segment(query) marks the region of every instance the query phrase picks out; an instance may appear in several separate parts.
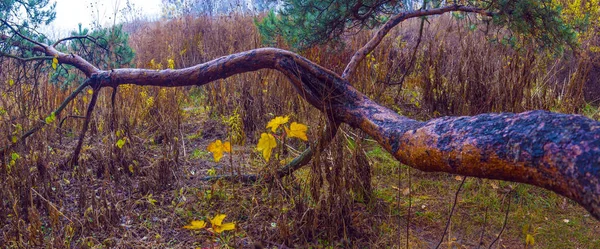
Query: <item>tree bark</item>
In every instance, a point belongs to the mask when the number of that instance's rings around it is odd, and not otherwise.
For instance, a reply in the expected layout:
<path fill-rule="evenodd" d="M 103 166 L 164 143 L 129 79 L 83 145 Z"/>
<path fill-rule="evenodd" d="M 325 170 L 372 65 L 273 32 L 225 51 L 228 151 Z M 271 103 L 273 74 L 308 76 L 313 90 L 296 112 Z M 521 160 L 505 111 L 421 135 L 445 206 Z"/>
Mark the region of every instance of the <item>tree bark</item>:
<path fill-rule="evenodd" d="M 91 80 L 103 87 L 113 87 L 124 84 L 148 85 L 170 87 L 201 85 L 236 74 L 267 68 L 278 70 L 288 77 L 300 95 L 315 107 L 333 117 L 337 122 L 344 122 L 365 132 L 376 140 L 400 162 L 423 171 L 452 173 L 461 175 L 520 182 L 545 188 L 572 199 L 587 209 L 596 218 L 600 220 L 600 123 L 579 115 L 558 114 L 545 111 L 533 111 L 517 114 L 509 113 L 485 114 L 469 117 L 445 117 L 422 122 L 404 117 L 376 103 L 350 85 L 347 80 L 299 55 L 283 50 L 271 48 L 263 48 L 226 56 L 194 67 L 176 70 L 117 69 L 93 74 Z"/>
<path fill-rule="evenodd" d="M 273 48 L 263 48 L 226 56 L 192 67 L 175 70 L 119 69 L 108 71 L 100 71 L 81 61 L 81 57 L 59 53 L 46 48 L 46 55 L 56 56 L 60 63 L 75 64 L 90 77 L 90 85 L 101 87 L 116 87 L 124 84 L 147 85 L 166 87 L 202 85 L 237 74 L 262 69 L 275 69 L 286 75 L 301 96 L 314 106 L 338 122 L 344 122 L 365 132 L 376 140 L 400 162 L 423 171 L 452 173 L 461 175 L 520 182 L 545 188 L 572 199 L 588 210 L 596 219 L 600 219 L 600 123 L 582 116 L 560 114 L 543 111 L 533 111 L 517 114 L 508 113 L 485 114 L 469 117 L 445 117 L 422 122 L 404 117 L 376 103 L 350 85 L 346 79 L 292 52 Z"/>

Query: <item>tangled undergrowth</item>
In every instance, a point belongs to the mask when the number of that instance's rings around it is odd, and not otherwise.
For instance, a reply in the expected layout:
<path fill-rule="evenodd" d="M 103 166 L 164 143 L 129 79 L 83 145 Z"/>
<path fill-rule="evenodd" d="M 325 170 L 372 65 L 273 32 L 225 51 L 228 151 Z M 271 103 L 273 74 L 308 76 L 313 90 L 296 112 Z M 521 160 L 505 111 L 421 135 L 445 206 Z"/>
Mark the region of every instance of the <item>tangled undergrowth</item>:
<path fill-rule="evenodd" d="M 0 130 L 7 142 L 41 120 L 51 124 L 3 157 L 1 168 L 0 244 L 7 248 L 228 248 L 283 248 L 294 247 L 333 248 L 429 248 L 439 246 L 451 248 L 491 247 L 496 248 L 600 248 L 600 223 L 574 203 L 551 192 L 520 184 L 420 172 L 401 165 L 365 135 L 344 125 L 326 150 L 315 155 L 311 163 L 288 177 L 250 183 L 220 180 L 205 181 L 206 176 L 246 174 L 270 175 L 315 142 L 324 130 L 325 118 L 301 100 L 283 75 L 268 70 L 235 76 L 200 88 L 173 89 L 127 86 L 101 93 L 78 165 L 72 168 L 68 165 L 91 93 L 79 95 L 68 108 L 69 115 L 58 117 L 46 116 L 70 92 L 60 86 L 41 83 L 49 79 L 33 77 L 34 67 L 17 76 L 1 72 Z M 586 51 L 587 57 L 555 57 L 533 53 L 527 42 L 514 47 L 488 42 L 482 29 L 465 29 L 464 23 L 444 16 L 430 21 L 413 67 L 407 64 L 416 41 L 417 22 L 408 22 L 381 45 L 357 71 L 356 87 L 376 100 L 405 115 L 421 119 L 447 115 L 462 115 L 496 111 L 519 111 L 538 109 L 580 113 L 597 118 L 600 112 L 592 98 L 586 102 L 583 90 L 599 67 L 596 52 Z M 137 66 L 157 69 L 187 67 L 224 55 L 260 47 L 260 38 L 253 27 L 251 17 L 235 16 L 218 18 L 182 18 L 167 22 L 146 23 L 132 28 L 131 45 L 137 53 L 135 60 Z M 353 50 L 370 36 L 364 32 L 348 39 L 346 48 L 314 47 L 302 53 L 308 58 L 339 73 Z M 20 65 L 2 60 L 2 68 L 13 69 Z M 592 36 L 586 46 L 597 46 L 600 41 Z M 295 134 L 298 139 L 285 139 L 283 134 Z M 285 124 L 278 130 L 273 124 Z"/>

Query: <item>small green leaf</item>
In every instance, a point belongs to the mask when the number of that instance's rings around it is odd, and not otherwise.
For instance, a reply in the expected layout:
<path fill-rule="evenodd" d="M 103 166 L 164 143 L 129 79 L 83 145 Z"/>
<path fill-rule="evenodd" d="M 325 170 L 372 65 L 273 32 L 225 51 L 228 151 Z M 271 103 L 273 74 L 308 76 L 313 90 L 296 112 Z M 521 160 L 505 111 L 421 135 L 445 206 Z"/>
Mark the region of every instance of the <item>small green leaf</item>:
<path fill-rule="evenodd" d="M 45 120 L 46 123 L 49 124 L 55 121 L 56 119 L 55 112 L 53 112 L 49 115 L 51 116 L 46 117 Z"/>
<path fill-rule="evenodd" d="M 213 168 L 209 169 L 208 168 L 207 172 L 209 176 L 215 176 L 216 174 L 216 170 Z"/>
<path fill-rule="evenodd" d="M 126 138 L 121 138 L 123 139 L 119 139 L 116 143 L 116 146 L 120 149 L 122 149 L 126 142 Z"/>
<path fill-rule="evenodd" d="M 19 159 L 20 159 L 20 155 L 14 152 L 12 153 L 11 154 L 11 159 L 15 161 Z"/>

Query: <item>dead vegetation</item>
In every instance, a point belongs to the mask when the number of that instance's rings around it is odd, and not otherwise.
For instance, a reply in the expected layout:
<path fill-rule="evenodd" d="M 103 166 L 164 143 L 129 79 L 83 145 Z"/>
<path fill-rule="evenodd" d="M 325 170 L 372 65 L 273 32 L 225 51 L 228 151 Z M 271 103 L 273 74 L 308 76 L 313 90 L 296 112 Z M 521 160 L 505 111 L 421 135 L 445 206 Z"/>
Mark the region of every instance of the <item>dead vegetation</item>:
<path fill-rule="evenodd" d="M 600 224 L 574 203 L 547 191 L 528 186 L 481 179 L 466 178 L 447 228 L 446 223 L 462 178 L 443 174 L 425 174 L 401 165 L 365 135 L 344 126 L 329 147 L 315 156 L 312 163 L 290 176 L 267 183 L 244 184 L 225 181 L 207 182 L 200 179 L 212 174 L 273 172 L 309 145 L 296 141 L 276 159 L 267 164 L 253 148 L 268 122 L 276 116 L 287 115 L 309 125 L 309 140 L 316 141 L 325 123 L 319 112 L 298 97 L 283 75 L 272 71 L 260 71 L 234 76 L 200 88 L 163 89 L 152 87 L 122 86 L 117 89 L 115 105 L 111 104 L 111 90 L 102 90 L 82 151 L 80 163 L 73 169 L 63 167 L 74 149 L 82 121 L 90 93 L 81 94 L 68 108 L 67 114 L 3 157 L 0 173 L 0 244 L 7 248 L 223 248 L 297 247 L 336 248 L 435 247 L 439 241 L 447 248 L 504 247 L 527 247 L 527 236 L 535 237 L 534 248 L 592 248 L 600 246 Z M 462 22 L 443 16 L 428 23 L 412 67 L 409 62 L 418 34 L 418 21 L 409 21 L 397 29 L 367 59 L 357 70 L 356 89 L 404 115 L 420 119 L 441 116 L 538 109 L 581 113 L 598 118 L 598 109 L 584 100 L 585 86 L 598 79 L 590 78 L 598 67 L 597 54 L 587 50 L 577 56 L 567 54 L 561 57 L 535 51 L 532 44 L 522 43 L 513 47 L 489 41 L 487 26 L 471 30 Z M 186 18 L 146 24 L 132 32 L 130 42 L 136 53 L 136 67 L 158 69 L 167 67 L 170 59 L 177 68 L 195 65 L 225 55 L 260 47 L 260 38 L 252 24 L 252 17 L 234 16 L 217 18 Z M 17 75 L 9 74 L 20 65 L 3 59 L 1 72 L 0 127 L 2 145 L 32 127 L 64 99 L 72 87 L 46 84 L 47 78 L 34 73 L 36 65 Z M 347 39 L 347 47 L 315 47 L 303 52 L 303 56 L 339 73 L 354 51 L 369 38 L 364 32 Z M 181 228 L 193 220 L 209 219 L 218 214 L 227 214 L 226 220 L 236 222 L 236 230 L 217 234 L 205 230 L 191 231 Z M 233 142 L 233 152 L 217 164 L 205 148 L 215 139 Z"/>

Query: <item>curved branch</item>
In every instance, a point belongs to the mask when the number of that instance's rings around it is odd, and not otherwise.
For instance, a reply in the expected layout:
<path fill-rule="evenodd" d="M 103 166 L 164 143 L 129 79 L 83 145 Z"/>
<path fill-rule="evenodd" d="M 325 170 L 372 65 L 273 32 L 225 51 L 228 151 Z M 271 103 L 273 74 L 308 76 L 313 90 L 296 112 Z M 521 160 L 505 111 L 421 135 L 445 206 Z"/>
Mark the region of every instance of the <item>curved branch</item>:
<path fill-rule="evenodd" d="M 408 12 L 404 12 L 394 16 L 387 21 L 377 32 L 371 39 L 371 40 L 355 53 L 343 72 L 342 78 L 349 78 L 354 72 L 359 63 L 370 53 L 374 50 L 388 33 L 393 28 L 401 22 L 411 18 L 435 15 L 439 15 L 448 12 L 455 11 L 476 13 L 488 16 L 493 16 L 493 13 L 480 8 L 458 5 L 452 5 L 443 7 L 431 9 L 421 9 Z"/>
<path fill-rule="evenodd" d="M 300 95 L 319 110 L 332 115 L 335 122 L 344 122 L 355 128 L 359 128 L 372 137 L 402 163 L 424 171 L 453 173 L 461 175 L 526 183 L 548 189 L 576 201 L 588 210 L 595 218 L 600 219 L 600 123 L 582 116 L 560 114 L 543 111 L 533 111 L 517 114 L 509 113 L 485 114 L 469 117 L 445 117 L 422 122 L 404 117 L 376 103 L 350 85 L 346 79 L 292 52 L 271 48 L 263 48 L 226 56 L 193 67 L 175 70 L 121 69 L 92 73 L 89 79 L 95 87 L 116 87 L 123 84 L 148 85 L 170 87 L 201 85 L 236 74 L 264 69 L 275 69 L 287 76 Z"/>
<path fill-rule="evenodd" d="M 78 40 L 87 39 L 95 43 L 96 42 L 94 38 L 88 35 L 80 35 L 76 36 L 72 36 L 64 38 L 62 38 L 58 40 L 50 46 L 55 47 L 59 44 L 66 41 L 73 40 Z"/>
<path fill-rule="evenodd" d="M 335 120 L 361 129 L 376 140 L 400 162 L 424 171 L 453 173 L 462 175 L 527 183 L 548 189 L 572 199 L 582 205 L 596 218 L 600 218 L 600 123 L 582 116 L 560 114 L 543 111 L 534 111 L 517 114 L 508 113 L 494 114 L 483 114 L 471 117 L 445 117 L 422 122 L 406 118 L 376 103 L 352 87 L 348 81 L 296 54 L 278 49 L 264 48 L 231 55 L 189 68 L 177 70 L 118 69 L 94 74 L 91 79 L 102 86 L 114 87 L 123 84 L 150 85 L 168 87 L 192 85 L 201 85 L 236 74 L 267 68 L 275 69 L 286 74 L 300 95 L 316 108 L 333 115 Z"/>
<path fill-rule="evenodd" d="M 98 68 L 78 55 L 72 54 L 66 54 L 57 50 L 57 49 L 52 46 L 35 41 L 27 37 L 16 30 L 2 19 L 0 21 L 4 23 L 18 36 L 36 45 L 32 46 L 28 46 L 24 44 L 19 41 L 12 41 L 11 45 L 19 47 L 23 49 L 44 53 L 46 56 L 55 57 L 57 58 L 59 63 L 71 65 L 83 72 L 87 76 L 85 77 L 90 77 L 94 73 L 101 72 Z M 0 40 L 6 41 L 10 40 L 10 37 L 4 34 L 0 35 Z M 7 56 L 15 59 L 24 60 L 21 58 L 15 58 L 11 56 Z"/>

